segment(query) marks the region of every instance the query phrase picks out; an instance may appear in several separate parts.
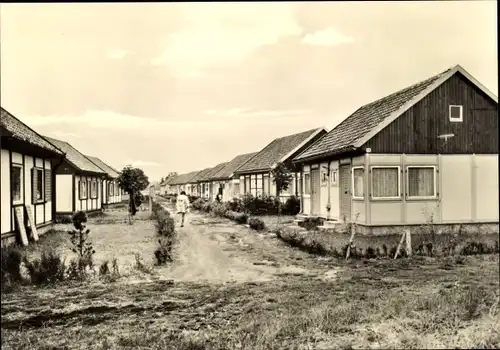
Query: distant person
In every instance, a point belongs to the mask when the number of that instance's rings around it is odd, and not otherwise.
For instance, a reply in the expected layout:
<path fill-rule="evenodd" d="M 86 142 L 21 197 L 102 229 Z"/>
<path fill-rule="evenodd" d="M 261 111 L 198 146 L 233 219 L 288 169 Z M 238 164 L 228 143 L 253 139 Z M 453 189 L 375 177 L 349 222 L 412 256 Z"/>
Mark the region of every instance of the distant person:
<path fill-rule="evenodd" d="M 177 214 L 179 214 L 181 219 L 181 228 L 182 226 L 183 228 L 184 224 L 185 215 L 190 205 L 189 200 L 189 199 L 186 194 L 185 191 L 181 191 L 180 195 L 177 196 L 176 201 L 176 206 Z"/>
<path fill-rule="evenodd" d="M 221 196 L 219 192 L 216 197 L 216 200 L 219 204 L 221 201 Z"/>

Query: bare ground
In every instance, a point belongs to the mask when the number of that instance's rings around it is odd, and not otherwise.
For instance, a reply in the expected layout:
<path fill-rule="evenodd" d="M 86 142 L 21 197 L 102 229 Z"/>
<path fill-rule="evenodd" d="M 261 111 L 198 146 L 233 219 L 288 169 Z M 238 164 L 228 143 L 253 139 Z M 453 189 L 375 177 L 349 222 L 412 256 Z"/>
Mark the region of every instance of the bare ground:
<path fill-rule="evenodd" d="M 377 260 L 347 263 L 333 259 L 319 258 L 291 248 L 272 235 L 262 234 L 226 221 L 192 213 L 185 227 L 179 229 L 180 240 L 176 252 L 176 262 L 167 267 L 155 268 L 153 273 L 139 280 L 133 276 L 126 277 L 115 283 L 65 284 L 50 288 L 23 287 L 19 292 L 2 295 L 2 348 L 96 348 L 163 349 L 308 348 L 402 348 L 491 347 L 500 346 L 500 326 L 498 320 L 498 256 L 483 256 L 454 259 Z M 123 264 L 138 250 L 146 261 L 157 244 L 150 221 L 137 221 L 130 232 L 125 224 L 121 230 L 103 230 L 89 224 L 95 230 L 94 237 L 100 260 L 116 255 Z"/>

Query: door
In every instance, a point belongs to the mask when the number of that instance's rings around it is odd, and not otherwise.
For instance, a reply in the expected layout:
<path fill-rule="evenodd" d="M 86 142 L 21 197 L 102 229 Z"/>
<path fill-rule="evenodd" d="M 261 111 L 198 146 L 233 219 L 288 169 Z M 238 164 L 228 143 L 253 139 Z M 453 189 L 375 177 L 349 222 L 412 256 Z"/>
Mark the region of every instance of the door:
<path fill-rule="evenodd" d="M 319 168 L 317 169 L 312 169 L 311 172 L 311 211 L 312 215 L 319 215 L 320 213 L 320 172 Z"/>
<path fill-rule="evenodd" d="M 345 220 L 349 221 L 351 216 L 351 198 L 350 165 L 340 165 L 339 170 L 340 196 L 340 220 Z"/>

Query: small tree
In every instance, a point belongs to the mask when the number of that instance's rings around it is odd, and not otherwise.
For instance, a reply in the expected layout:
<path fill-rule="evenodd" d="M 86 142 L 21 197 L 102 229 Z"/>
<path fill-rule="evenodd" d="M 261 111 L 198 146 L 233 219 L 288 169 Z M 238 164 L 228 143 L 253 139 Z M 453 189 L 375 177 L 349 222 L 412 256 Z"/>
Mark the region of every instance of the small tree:
<path fill-rule="evenodd" d="M 137 211 L 137 208 L 143 200 L 143 196 L 140 192 L 148 188 L 149 183 L 149 179 L 144 173 L 142 169 L 131 167 L 133 166 L 127 165 L 120 173 L 118 179 L 118 183 L 121 188 L 129 194 L 129 223 L 132 224 L 131 217 L 135 215 Z"/>
<path fill-rule="evenodd" d="M 278 165 L 271 171 L 273 178 L 273 182 L 276 186 L 276 193 L 278 200 L 278 224 L 279 226 L 281 213 L 282 205 L 280 198 L 281 193 L 289 188 L 290 183 L 291 183 L 293 178 L 292 174 L 290 170 L 286 165 L 282 163 L 278 163 Z"/>
<path fill-rule="evenodd" d="M 92 244 L 88 239 L 89 232 L 91 231 L 86 227 L 87 217 L 84 211 L 79 211 L 73 214 L 72 219 L 74 229 L 68 231 L 71 237 L 70 239 L 72 244 L 72 251 L 77 254 L 77 261 L 72 263 L 70 266 L 70 270 L 72 277 L 85 278 L 87 267 L 93 268 L 93 256 L 95 253 Z"/>

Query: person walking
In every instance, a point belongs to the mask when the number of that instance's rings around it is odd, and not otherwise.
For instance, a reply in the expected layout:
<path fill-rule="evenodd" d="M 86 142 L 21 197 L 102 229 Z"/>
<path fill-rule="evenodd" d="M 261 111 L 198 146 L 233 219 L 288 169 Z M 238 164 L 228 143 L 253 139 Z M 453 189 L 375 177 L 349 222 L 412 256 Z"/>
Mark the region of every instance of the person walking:
<path fill-rule="evenodd" d="M 185 191 L 181 191 L 180 195 L 176 197 L 176 208 L 177 212 L 180 216 L 181 223 L 181 227 L 185 226 L 184 225 L 185 215 L 190 205 L 189 199 L 186 194 Z"/>

